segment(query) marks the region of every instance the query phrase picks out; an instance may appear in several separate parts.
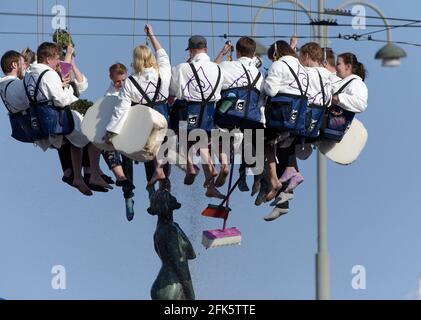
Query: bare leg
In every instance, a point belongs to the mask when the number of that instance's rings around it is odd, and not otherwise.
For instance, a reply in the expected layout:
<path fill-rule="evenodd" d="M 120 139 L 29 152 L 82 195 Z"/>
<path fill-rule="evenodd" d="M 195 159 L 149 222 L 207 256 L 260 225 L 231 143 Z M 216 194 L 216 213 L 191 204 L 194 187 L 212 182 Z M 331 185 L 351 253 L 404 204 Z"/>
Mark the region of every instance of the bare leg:
<path fill-rule="evenodd" d="M 82 149 L 74 147 L 72 144 L 71 149 L 71 154 L 73 171 L 74 175 L 73 186 L 79 190 L 82 193 L 88 196 L 90 196 L 93 194 L 90 189 L 89 189 L 85 183 L 81 174 L 82 164 Z"/>
<path fill-rule="evenodd" d="M 219 158 L 221 165 L 220 173 L 215 182 L 215 186 L 218 187 L 220 187 L 224 185 L 226 181 L 226 179 L 229 173 L 228 158 L 228 157 L 221 149 L 221 151 L 219 154 Z"/>
<path fill-rule="evenodd" d="M 277 194 L 282 187 L 282 184 L 278 179 L 276 167 L 275 148 L 276 147 L 272 145 L 268 145 L 265 147 L 265 151 L 268 162 L 269 170 L 269 174 L 271 185 L 271 189 L 267 195 L 266 197 L 266 201 L 269 201 L 276 197 Z"/>
<path fill-rule="evenodd" d="M 159 180 L 164 180 L 166 177 L 162 165 L 162 160 L 156 158 L 154 159 L 155 163 L 155 166 L 156 168 L 154 173 L 152 177 L 148 182 L 147 186 L 153 185 Z"/>
<path fill-rule="evenodd" d="M 100 154 L 102 152 L 92 144 L 89 144 L 88 149 L 89 154 L 90 166 L 91 173 L 89 181 L 90 184 L 99 186 L 110 189 L 114 189 L 101 177 L 101 173 L 99 165 Z"/>
<path fill-rule="evenodd" d="M 192 185 L 198 173 L 198 167 L 193 164 L 193 160 L 190 152 L 188 152 L 187 157 L 187 168 L 185 177 L 184 182 L 185 185 Z M 191 146 L 191 144 L 188 145 L 188 150 L 190 150 Z"/>

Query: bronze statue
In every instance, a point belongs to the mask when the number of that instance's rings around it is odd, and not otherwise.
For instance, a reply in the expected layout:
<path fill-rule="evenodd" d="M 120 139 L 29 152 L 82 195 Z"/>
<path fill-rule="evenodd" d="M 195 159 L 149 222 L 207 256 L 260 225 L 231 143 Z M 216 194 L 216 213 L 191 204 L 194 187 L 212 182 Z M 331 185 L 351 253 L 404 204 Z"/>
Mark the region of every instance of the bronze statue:
<path fill-rule="evenodd" d="M 173 221 L 173 211 L 179 209 L 181 205 L 174 196 L 173 197 L 167 189 L 160 189 L 151 196 L 150 203 L 150 207 L 147 211 L 152 215 L 158 215 L 157 227 L 154 236 L 154 244 L 155 250 L 162 261 L 162 265 L 158 275 L 151 288 L 151 296 L 153 300 L 194 300 L 195 296 L 188 264 L 188 260 L 195 259 L 196 255 L 192 246 L 188 238 L 176 222 Z"/>

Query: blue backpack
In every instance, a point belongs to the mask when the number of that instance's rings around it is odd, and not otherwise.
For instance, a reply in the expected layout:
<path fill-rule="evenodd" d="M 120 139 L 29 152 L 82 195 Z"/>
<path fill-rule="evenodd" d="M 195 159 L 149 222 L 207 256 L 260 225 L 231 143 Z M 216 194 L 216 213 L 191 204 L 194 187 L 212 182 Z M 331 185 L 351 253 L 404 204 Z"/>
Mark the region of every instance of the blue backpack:
<path fill-rule="evenodd" d="M 220 82 L 221 76 L 221 71 L 218 65 L 218 77 L 211 94 L 205 99 L 201 82 L 196 69 L 192 63 L 189 63 L 197 83 L 200 90 L 202 101 L 197 102 L 193 101 L 180 100 L 176 100 L 171 112 L 172 116 L 172 127 L 175 131 L 179 132 L 179 122 L 184 120 L 187 124 L 187 130 L 188 132 L 195 129 L 202 129 L 210 133 L 212 129 L 216 129 L 215 122 L 215 113 L 216 105 L 215 101 L 210 101 L 214 95 Z"/>
<path fill-rule="evenodd" d="M 260 91 L 255 88 L 256 85 L 261 76 L 260 71 L 252 83 L 246 67 L 242 66 L 247 77 L 248 84 L 247 86 L 231 88 L 221 91 L 221 99 L 217 104 L 217 110 L 215 114 L 215 120 L 218 126 L 222 128 L 232 129 L 236 128 L 243 129 L 254 129 L 263 128 L 262 117 L 258 103 L 260 95 Z"/>
<path fill-rule="evenodd" d="M 30 122 L 32 134 L 38 137 L 37 140 L 47 138 L 51 135 L 66 135 L 71 133 L 74 129 L 74 122 L 70 107 L 68 106 L 63 108 L 55 106 L 53 101 L 49 101 L 37 102 L 37 96 L 39 91 L 39 87 L 42 77 L 50 70 L 45 70 L 40 75 L 36 84 L 33 97 L 29 94 L 28 86 L 24 83 L 26 94 L 30 103 Z"/>
<path fill-rule="evenodd" d="M 301 84 L 297 75 L 291 67 L 284 61 L 283 61 L 288 67 L 295 79 L 299 88 L 301 95 L 286 94 L 282 93 L 278 94 L 274 97 L 268 97 L 265 109 L 266 121 L 266 127 L 279 131 L 288 131 L 294 135 L 304 135 L 306 131 L 306 113 L 308 102 L 307 93 L 309 86 L 308 84 L 305 93 L 302 89 Z"/>
<path fill-rule="evenodd" d="M 166 99 L 162 101 L 156 101 L 158 98 L 161 86 L 161 78 L 159 77 L 157 82 L 156 89 L 154 96 L 151 100 L 147 94 L 141 87 L 135 79 L 131 76 L 129 76 L 129 79 L 137 89 L 142 96 L 146 101 L 146 106 L 147 106 L 155 110 L 163 115 L 167 121 L 168 124 L 170 124 L 170 120 L 169 118 L 170 114 L 169 111 L 169 107 Z M 139 103 L 132 102 L 132 106 L 139 104 Z"/>
<path fill-rule="evenodd" d="M 32 132 L 31 123 L 31 119 L 30 108 L 21 112 L 13 113 L 10 109 L 6 101 L 7 99 L 7 90 L 9 86 L 14 80 L 12 80 L 7 83 L 4 92 L 4 96 L 1 97 L 5 106 L 9 113 L 9 118 L 11 126 L 12 132 L 11 136 L 15 139 L 21 142 L 28 143 L 33 143 L 40 138 Z"/>
<path fill-rule="evenodd" d="M 317 70 L 319 77 L 322 95 L 322 105 L 310 104 L 307 107 L 305 121 L 305 132 L 303 136 L 313 138 L 317 137 L 322 126 L 325 114 L 327 107 L 326 95 L 324 89 L 322 78 L 319 72 Z"/>
<path fill-rule="evenodd" d="M 324 123 L 321 129 L 320 138 L 332 140 L 339 142 L 341 141 L 346 132 L 349 128 L 353 120 L 355 113 L 344 109 L 337 105 L 333 105 L 329 107 L 324 120 Z M 351 79 L 340 88 L 334 95 L 337 95 L 343 92 L 343 90 L 355 79 Z"/>

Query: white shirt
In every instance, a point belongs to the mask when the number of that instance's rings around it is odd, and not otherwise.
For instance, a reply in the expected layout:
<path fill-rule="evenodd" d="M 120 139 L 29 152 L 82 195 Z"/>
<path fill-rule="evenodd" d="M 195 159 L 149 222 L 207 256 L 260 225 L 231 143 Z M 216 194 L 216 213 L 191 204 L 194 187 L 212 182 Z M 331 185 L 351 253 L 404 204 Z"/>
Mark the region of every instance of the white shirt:
<path fill-rule="evenodd" d="M 159 66 L 159 72 L 153 68 L 146 68 L 142 74 L 138 73 L 131 75 L 140 86 L 152 101 L 155 94 L 159 76 L 161 79 L 161 87 L 156 101 L 162 101 L 167 99 L 169 94 L 169 89 L 171 77 L 171 67 L 168 55 L 163 48 L 156 51 L 157 62 Z M 115 133 L 120 133 L 123 127 L 132 103 L 133 102 L 145 105 L 146 101 L 138 90 L 131 81 L 127 78 L 119 94 L 119 103 L 115 106 L 113 114 L 106 130 Z"/>
<path fill-rule="evenodd" d="M 70 86 L 67 88 L 63 88 L 61 79 L 57 72 L 51 68 L 47 65 L 39 63 L 35 64 L 32 64 L 28 73 L 25 74 L 24 83 L 28 86 L 29 94 L 33 97 L 36 84 L 39 76 L 43 71 L 48 70 L 50 71 L 46 72 L 41 80 L 37 97 L 38 102 L 48 101 L 46 100 L 52 101 L 56 107 L 65 107 L 78 100 L 78 98 L 74 96 L 73 88 Z"/>
<path fill-rule="evenodd" d="M 25 93 L 23 81 L 19 79 L 15 76 L 8 75 L 0 79 L 0 94 L 2 98 L 7 104 L 8 112 L 15 113 L 26 110 L 29 106 L 29 101 Z M 8 85 L 6 94 L 5 98 L 5 89 L 7 85 Z M 11 81 L 14 81 L 10 85 L 7 84 Z"/>
<path fill-rule="evenodd" d="M 339 106 L 346 110 L 357 113 L 363 112 L 367 108 L 368 98 L 368 89 L 360 76 L 353 74 L 332 85 L 332 94 L 334 94 L 345 84 L 350 80 L 355 79 L 351 82 L 347 86 L 339 96 Z"/>
<path fill-rule="evenodd" d="M 219 64 L 220 67 L 223 72 L 224 76 L 222 84 L 222 90 L 230 89 L 231 88 L 247 86 L 248 82 L 247 76 L 243 68 L 243 65 L 248 72 L 250 79 L 252 83 L 258 75 L 259 71 L 256 67 L 254 60 L 250 58 L 246 57 L 242 57 L 235 61 L 225 61 Z M 262 89 L 263 79 L 261 75 L 255 86 L 259 91 Z"/>
<path fill-rule="evenodd" d="M 200 90 L 191 68 L 188 63 L 182 63 L 172 69 L 172 75 L 170 89 L 170 95 L 176 97 L 177 99 L 191 101 L 202 101 Z M 209 97 L 215 87 L 218 75 L 218 68 L 217 64 L 211 61 L 209 56 L 205 53 L 199 53 L 191 60 L 196 69 L 201 83 L 205 99 Z M 213 97 L 209 101 L 216 101 L 220 99 L 220 93 L 224 79 L 224 74 L 221 69 L 221 78 Z"/>
<path fill-rule="evenodd" d="M 297 75 L 304 93 L 309 83 L 309 78 L 308 74 L 306 70 L 300 63 L 298 59 L 292 56 L 283 56 L 277 61 L 273 62 L 268 71 L 268 74 L 265 80 L 264 85 L 264 90 L 267 96 L 273 97 L 280 93 L 288 94 L 301 95 L 299 88 L 295 79 L 293 75 L 288 67 L 284 62 L 285 61 L 294 71 Z M 307 94 L 308 97 L 308 91 Z"/>
<path fill-rule="evenodd" d="M 82 74 L 83 79 L 82 80 L 81 82 L 78 82 L 76 78 L 74 78 L 74 81 L 79 92 L 80 95 L 88 89 L 88 81 L 86 77 Z"/>
<path fill-rule="evenodd" d="M 322 67 L 310 67 L 306 69 L 309 75 L 310 85 L 308 93 L 309 95 L 308 103 L 317 105 L 321 106 L 322 105 L 329 105 L 331 98 L 331 74 L 326 68 Z M 325 96 L 323 104 L 323 94 L 321 88 L 320 80 L 319 73 L 322 80 L 324 91 Z"/>
<path fill-rule="evenodd" d="M 110 84 L 110 85 L 105 94 L 105 96 L 118 96 L 121 90 L 116 88 L 113 83 L 112 81 Z"/>
<path fill-rule="evenodd" d="M 40 74 L 45 70 L 50 70 L 45 73 L 41 80 L 37 97 L 37 102 L 49 101 L 53 101 L 56 107 L 65 107 L 78 100 L 74 95 L 73 89 L 70 85 L 68 88 L 63 88 L 61 79 L 57 72 L 47 65 L 39 63 L 31 64 L 29 71 L 25 74 L 24 83 L 28 86 L 29 94 L 33 97 L 36 84 Z M 50 147 L 60 148 L 63 142 L 63 135 L 50 135 L 48 139 L 36 141 L 36 144 L 45 151 Z"/>

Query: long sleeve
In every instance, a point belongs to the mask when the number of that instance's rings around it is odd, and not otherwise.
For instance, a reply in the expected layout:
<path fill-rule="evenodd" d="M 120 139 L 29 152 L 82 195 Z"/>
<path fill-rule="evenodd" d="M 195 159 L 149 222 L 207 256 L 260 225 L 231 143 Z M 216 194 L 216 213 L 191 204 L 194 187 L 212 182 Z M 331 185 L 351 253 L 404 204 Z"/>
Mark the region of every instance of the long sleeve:
<path fill-rule="evenodd" d="M 178 99 L 182 98 L 182 91 L 180 83 L 180 77 L 181 71 L 180 73 L 181 65 L 177 66 L 172 69 L 170 86 L 169 91 L 170 96 L 173 96 L 178 98 Z"/>
<path fill-rule="evenodd" d="M 159 71 L 161 78 L 167 80 L 168 82 L 171 76 L 171 67 L 169 57 L 165 50 L 161 48 L 156 53 L 157 60 L 159 67 Z"/>
<path fill-rule="evenodd" d="M 47 94 L 48 99 L 53 101 L 55 106 L 60 107 L 65 107 L 78 100 L 78 98 L 74 96 L 73 87 L 63 88 L 62 83 L 60 78 L 58 74 L 53 71 L 48 71 L 43 77 L 41 81 L 41 90 Z"/>
<path fill-rule="evenodd" d="M 80 82 L 77 81 L 77 79 L 74 79 L 74 81 L 78 89 L 80 94 L 81 94 L 87 90 L 88 88 L 88 81 L 85 75 L 82 74 L 83 80 Z"/>
<path fill-rule="evenodd" d="M 118 103 L 115 107 L 110 121 L 106 128 L 107 131 L 119 134 L 121 131 L 127 118 L 128 113 L 131 106 L 131 102 L 133 101 L 132 92 L 130 85 L 130 81 L 126 81 L 122 89 L 119 94 L 118 99 Z"/>
<path fill-rule="evenodd" d="M 265 92 L 267 96 L 273 97 L 277 95 L 281 88 L 281 83 L 280 79 L 282 78 L 282 73 L 280 68 L 279 67 L 279 62 L 274 62 L 270 67 L 268 73 L 268 75 L 265 80 L 264 83 L 263 87 Z"/>
<path fill-rule="evenodd" d="M 363 81 L 357 79 L 351 82 L 348 87 L 344 91 L 344 92 L 338 95 L 340 101 L 339 105 L 344 109 L 352 112 L 359 113 L 363 112 L 367 108 L 368 98 L 368 91 L 367 87 Z"/>

